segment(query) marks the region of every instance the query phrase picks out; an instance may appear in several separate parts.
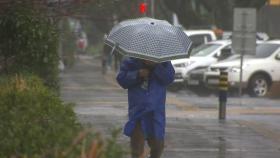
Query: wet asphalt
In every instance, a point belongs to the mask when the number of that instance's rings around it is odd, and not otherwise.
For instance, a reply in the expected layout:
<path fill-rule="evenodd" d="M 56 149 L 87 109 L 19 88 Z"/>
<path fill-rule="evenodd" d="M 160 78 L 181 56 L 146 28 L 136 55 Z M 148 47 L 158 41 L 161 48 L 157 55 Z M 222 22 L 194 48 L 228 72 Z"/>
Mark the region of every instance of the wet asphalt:
<path fill-rule="evenodd" d="M 229 98 L 227 110 L 227 119 L 223 121 L 218 120 L 217 111 L 218 105 L 216 96 L 202 97 L 187 93 L 182 92 L 169 92 L 167 96 L 167 106 L 166 104 L 167 121 L 165 147 L 163 158 L 265 158 L 280 158 L 280 101 L 265 98 L 259 99 L 246 97 L 242 99 L 238 98 Z M 100 131 L 104 136 L 108 136 L 113 128 L 122 128 L 127 118 L 127 98 L 126 91 L 120 88 L 116 83 L 114 79 L 115 75 L 114 71 L 109 71 L 106 75 L 102 75 L 99 60 L 90 56 L 84 55 L 79 55 L 74 67 L 65 71 L 60 73 L 61 81 L 61 97 L 67 102 L 72 102 L 76 104 L 74 109 L 80 121 L 84 124 L 93 127 L 96 131 Z M 129 140 L 126 136 L 120 135 L 119 142 L 125 146 L 128 146 Z"/>

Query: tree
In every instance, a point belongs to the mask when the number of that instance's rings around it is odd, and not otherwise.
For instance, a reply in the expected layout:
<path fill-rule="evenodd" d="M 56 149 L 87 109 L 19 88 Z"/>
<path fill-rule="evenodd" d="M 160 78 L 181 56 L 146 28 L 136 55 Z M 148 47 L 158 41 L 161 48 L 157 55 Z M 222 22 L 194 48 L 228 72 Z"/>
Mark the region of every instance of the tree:
<path fill-rule="evenodd" d="M 58 40 L 58 32 L 56 23 L 46 16 L 45 12 L 39 11 L 34 8 L 28 3 L 22 3 L 18 2 L 7 8 L 5 8 L 5 14 L 0 17 L 0 57 L 2 57 L 4 61 L 3 67 L 4 71 L 2 74 L 7 75 L 17 73 L 31 73 L 40 76 L 49 87 L 58 90 L 58 56 L 57 52 Z"/>
<path fill-rule="evenodd" d="M 102 39 L 104 34 L 109 33 L 109 32 L 115 24 L 123 20 L 141 17 L 143 16 L 138 9 L 140 2 L 143 2 L 143 0 L 113 0 L 115 1 L 109 0 L 93 0 L 89 2 L 81 5 L 69 14 L 69 16 L 79 19 L 88 35 L 90 43 L 92 44 L 100 42 L 100 39 Z M 163 19 L 171 19 L 171 11 L 166 7 L 165 3 L 161 0 L 155 0 L 155 14 L 156 18 Z M 148 17 L 150 14 L 149 8 L 147 11 Z M 151 7 L 148 3 L 148 8 Z"/>
<path fill-rule="evenodd" d="M 215 25 L 220 28 L 225 29 L 232 29 L 233 15 L 232 17 L 233 8 L 238 7 L 251 7 L 259 9 L 268 1 L 266 0 L 195 0 L 197 1 L 189 0 L 172 0 L 174 1 L 166 0 L 162 0 L 168 7 L 168 9 L 177 14 L 180 22 L 186 28 L 190 28 L 190 27 L 199 25 L 200 26 L 211 25 Z M 201 7 L 208 13 L 202 14 Z"/>
<path fill-rule="evenodd" d="M 264 5 L 265 5 L 265 3 L 269 0 L 236 0 L 234 1 L 235 3 L 235 7 L 251 7 L 259 9 Z"/>

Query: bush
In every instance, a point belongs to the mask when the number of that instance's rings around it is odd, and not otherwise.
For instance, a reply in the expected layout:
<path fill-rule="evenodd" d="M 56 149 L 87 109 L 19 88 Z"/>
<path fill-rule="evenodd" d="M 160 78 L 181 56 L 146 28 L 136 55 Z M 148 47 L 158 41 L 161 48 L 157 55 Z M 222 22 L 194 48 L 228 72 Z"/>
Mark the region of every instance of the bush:
<path fill-rule="evenodd" d="M 121 129 L 116 129 L 114 130 L 113 130 L 111 134 L 111 138 L 108 138 L 107 141 L 106 148 L 105 146 L 104 158 L 121 158 L 125 157 L 128 153 L 127 151 L 129 151 L 124 149 L 126 148 L 117 143 L 117 139 L 121 131 Z"/>
<path fill-rule="evenodd" d="M 1 8 L 5 14 L 0 16 L 0 59 L 2 59 L 2 73 L 7 74 L 12 74 L 26 72 L 35 74 L 43 79 L 45 85 L 58 91 L 59 86 L 58 81 L 58 37 L 58 30 L 57 23 L 47 15 L 47 13 L 42 10 L 38 11 L 38 9 L 31 7 L 33 6 L 26 1 L 22 0 L 20 1 L 16 1 L 10 6 L 5 8 Z"/>
<path fill-rule="evenodd" d="M 119 129 L 112 130 L 111 137 L 103 139 L 100 133 L 95 133 L 90 129 L 84 129 L 77 121 L 77 119 L 71 105 L 63 103 L 60 99 L 47 88 L 38 77 L 32 76 L 24 76 L 17 75 L 13 77 L 0 78 L 0 147 L 0 157 L 12 157 L 10 156 L 32 158 L 39 157 L 68 158 L 88 157 L 95 158 L 122 158 L 126 156 L 127 152 L 117 141 L 119 135 L 121 130 Z"/>
<path fill-rule="evenodd" d="M 31 155 L 40 155 L 45 154 L 50 156 L 47 157 L 54 157 L 53 154 L 57 151 L 61 150 L 70 144 L 71 144 L 72 140 L 77 134 L 80 126 L 76 121 L 76 117 L 70 105 L 64 103 L 51 91 L 43 85 L 42 81 L 37 77 L 32 76 L 28 77 L 14 76 L 16 77 L 8 77 L 0 81 L 0 137 L 0 157 L 7 157 L 13 154 L 30 156 Z"/>
<path fill-rule="evenodd" d="M 83 130 L 74 140 L 70 146 L 66 150 L 58 152 L 57 157 L 54 158 L 68 158 L 70 157 L 77 158 L 124 158 L 128 154 L 128 150 L 125 150 L 125 146 L 124 148 L 119 142 L 118 144 L 117 140 L 121 130 L 120 129 L 116 129 L 112 130 L 111 136 L 108 138 L 103 139 L 101 133 L 93 133 L 91 129 L 90 131 L 89 129 L 87 130 Z"/>

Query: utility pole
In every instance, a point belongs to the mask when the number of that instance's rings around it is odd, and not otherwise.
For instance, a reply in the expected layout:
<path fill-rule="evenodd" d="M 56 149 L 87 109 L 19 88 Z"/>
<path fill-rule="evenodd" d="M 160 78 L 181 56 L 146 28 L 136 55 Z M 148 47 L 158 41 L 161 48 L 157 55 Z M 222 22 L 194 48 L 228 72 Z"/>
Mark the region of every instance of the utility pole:
<path fill-rule="evenodd" d="M 151 8 L 151 17 L 154 18 L 155 18 L 155 0 L 151 0 L 151 6 L 150 4 Z"/>
<path fill-rule="evenodd" d="M 240 75 L 239 80 L 240 78 L 239 83 L 239 97 L 243 96 L 242 95 L 243 81 L 243 67 L 244 57 L 245 51 L 244 53 L 245 45 L 245 41 L 246 40 L 242 39 L 241 46 L 242 49 L 240 53 Z M 242 32 L 240 33 L 243 33 L 243 31 L 245 35 L 245 32 L 244 30 L 248 29 L 245 27 L 247 27 L 246 25 L 246 21 L 248 14 L 245 12 L 243 12 L 242 15 L 242 21 L 241 28 L 243 28 Z"/>

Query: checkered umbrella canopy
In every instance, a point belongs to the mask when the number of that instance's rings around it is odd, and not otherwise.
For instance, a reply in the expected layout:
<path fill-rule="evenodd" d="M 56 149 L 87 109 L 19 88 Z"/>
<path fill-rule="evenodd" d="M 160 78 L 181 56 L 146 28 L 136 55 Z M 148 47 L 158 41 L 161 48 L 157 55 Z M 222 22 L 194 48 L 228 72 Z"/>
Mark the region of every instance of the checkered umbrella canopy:
<path fill-rule="evenodd" d="M 181 28 L 172 25 L 166 21 L 149 18 L 143 18 L 128 20 L 121 22 L 115 26 L 113 28 L 105 40 L 105 44 L 115 48 L 119 52 L 124 55 L 132 57 L 144 59 L 156 62 L 162 62 L 175 59 L 182 58 L 186 58 L 189 56 L 188 53 L 192 42 L 191 41 Z"/>

